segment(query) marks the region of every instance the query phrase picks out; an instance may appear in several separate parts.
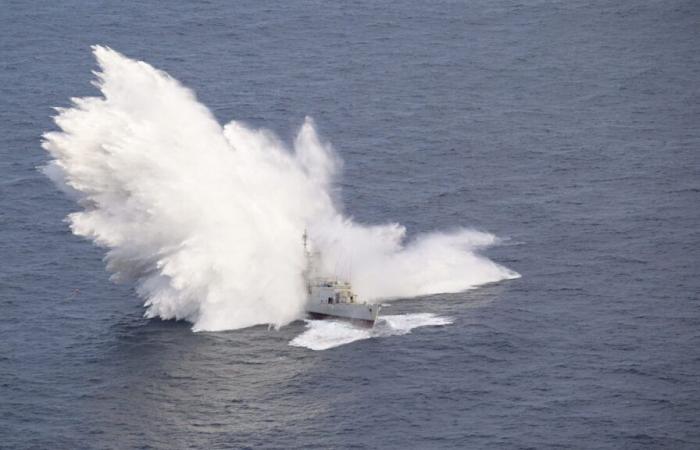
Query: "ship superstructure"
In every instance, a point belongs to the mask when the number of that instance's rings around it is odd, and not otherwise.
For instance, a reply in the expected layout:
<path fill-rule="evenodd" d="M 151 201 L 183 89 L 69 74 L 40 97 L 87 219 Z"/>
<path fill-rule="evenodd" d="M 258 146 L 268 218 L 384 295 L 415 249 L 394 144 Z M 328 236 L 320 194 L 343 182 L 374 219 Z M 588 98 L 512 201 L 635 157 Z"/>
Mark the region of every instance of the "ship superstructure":
<path fill-rule="evenodd" d="M 304 251 L 307 259 L 307 267 L 304 274 L 308 298 L 306 311 L 310 316 L 318 318 L 328 317 L 345 319 L 373 326 L 381 309 L 381 305 L 359 301 L 358 297 L 353 291 L 350 282 L 332 277 L 322 277 L 317 275 L 314 262 L 319 257 L 309 251 L 309 245 L 306 231 L 303 236 Z"/>

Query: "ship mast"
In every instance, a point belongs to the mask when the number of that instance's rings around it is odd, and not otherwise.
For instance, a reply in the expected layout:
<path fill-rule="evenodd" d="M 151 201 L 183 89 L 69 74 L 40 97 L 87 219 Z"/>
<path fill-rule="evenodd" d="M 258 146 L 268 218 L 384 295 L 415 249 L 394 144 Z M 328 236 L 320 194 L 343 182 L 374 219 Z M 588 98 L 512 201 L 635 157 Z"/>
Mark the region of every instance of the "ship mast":
<path fill-rule="evenodd" d="M 302 236 L 304 253 L 305 260 L 305 264 L 303 272 L 303 276 L 307 291 L 307 295 L 311 293 L 311 284 L 312 268 L 311 255 L 309 251 L 308 244 L 308 234 L 306 228 L 305 228 Z"/>

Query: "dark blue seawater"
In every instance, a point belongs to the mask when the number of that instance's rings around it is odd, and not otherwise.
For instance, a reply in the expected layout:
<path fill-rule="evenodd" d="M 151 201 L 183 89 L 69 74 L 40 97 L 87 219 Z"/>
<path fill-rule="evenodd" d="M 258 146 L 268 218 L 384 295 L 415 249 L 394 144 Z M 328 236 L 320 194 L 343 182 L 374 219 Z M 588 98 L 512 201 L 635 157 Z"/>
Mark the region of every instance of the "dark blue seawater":
<path fill-rule="evenodd" d="M 693 1 L 592 2 L 487 0 L 430 2 L 138 2 L 28 2 L 7 0 L 0 12 L 0 448 L 29 448 L 700 448 L 700 3 Z M 40 133 L 54 128 L 52 106 L 67 106 L 70 97 L 94 94 L 90 44 L 103 44 L 163 69 L 190 87 L 222 122 L 235 119 L 272 129 L 288 141 L 308 114 L 345 159 L 342 187 L 345 210 L 364 223 L 400 221 L 413 233 L 465 225 L 495 233 L 507 242 L 486 252 L 489 257 L 522 274 L 521 278 L 462 293 L 395 302 L 391 313 L 426 312 L 454 318 L 451 326 L 417 328 L 407 335 L 369 339 L 318 352 L 287 345 L 305 329 L 301 321 L 276 331 L 261 327 L 221 333 L 191 333 L 188 324 L 144 319 L 141 303 L 130 286 L 110 283 L 99 250 L 71 235 L 62 218 L 78 208 L 35 169 L 49 159 L 40 146 Z"/>

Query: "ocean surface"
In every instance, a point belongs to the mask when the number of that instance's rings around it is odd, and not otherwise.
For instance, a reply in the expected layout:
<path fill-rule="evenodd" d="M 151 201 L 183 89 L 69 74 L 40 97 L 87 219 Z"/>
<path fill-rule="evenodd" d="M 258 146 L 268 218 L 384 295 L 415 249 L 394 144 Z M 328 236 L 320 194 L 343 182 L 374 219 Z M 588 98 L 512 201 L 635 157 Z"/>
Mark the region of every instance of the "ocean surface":
<path fill-rule="evenodd" d="M 700 449 L 700 3 L 693 1 L 593 2 L 484 0 L 423 2 L 259 2 L 30 2 L 7 0 L 0 11 L 0 443 L 2 449 L 243 448 L 521 448 Z M 342 323 L 298 321 L 277 330 L 262 326 L 233 331 L 193 333 L 189 323 L 143 318 L 143 303 L 130 284 L 110 283 L 101 248 L 72 235 L 63 218 L 79 208 L 36 169 L 50 160 L 41 146 L 41 134 L 54 128 L 52 107 L 67 107 L 71 97 L 94 95 L 92 44 L 102 44 L 168 72 L 195 92 L 222 124 L 234 119 L 271 130 L 288 143 L 308 115 L 344 160 L 340 187 L 344 211 L 361 223 L 401 222 L 411 237 L 423 232 L 467 227 L 496 234 L 502 243 L 485 251 L 485 256 L 522 276 L 459 293 L 393 301 L 375 330 L 359 330 Z"/>

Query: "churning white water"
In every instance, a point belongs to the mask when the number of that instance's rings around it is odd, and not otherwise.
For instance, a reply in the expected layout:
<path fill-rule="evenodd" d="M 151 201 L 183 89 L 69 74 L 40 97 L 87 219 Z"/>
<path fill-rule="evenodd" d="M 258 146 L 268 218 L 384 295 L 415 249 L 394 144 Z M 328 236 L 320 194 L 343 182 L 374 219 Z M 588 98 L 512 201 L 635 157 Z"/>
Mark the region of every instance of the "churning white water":
<path fill-rule="evenodd" d="M 360 296 L 367 299 L 388 298 L 461 291 L 481 284 L 519 276 L 475 252 L 496 242 L 494 235 L 463 229 L 423 235 L 405 243 L 405 228 L 398 224 L 365 226 L 341 214 L 330 192 L 338 175 L 339 161 L 331 146 L 319 139 L 311 119 L 306 119 L 290 149 L 268 130 L 250 128 L 234 121 L 222 127 L 195 95 L 170 76 L 141 61 L 132 60 L 108 48 L 95 45 L 93 49 L 100 68 L 95 84 L 103 94 L 99 97 L 73 98 L 71 108 L 59 108 L 55 121 L 61 131 L 45 133 L 43 145 L 53 159 L 43 170 L 59 187 L 75 198 L 81 210 L 67 216 L 72 231 L 106 249 L 106 263 L 114 281 L 134 281 L 138 294 L 145 300 L 146 316 L 189 320 L 195 330 L 235 329 L 260 324 L 281 326 L 303 316 L 305 297 L 302 273 L 305 264 L 301 238 L 305 228 L 322 259 L 319 266 L 329 275 L 341 265 Z"/>
<path fill-rule="evenodd" d="M 325 320 L 306 320 L 307 330 L 292 340 L 289 345 L 303 347 L 318 351 L 328 349 L 360 340 L 382 337 L 409 334 L 414 328 L 430 326 L 442 326 L 452 324 L 452 318 L 438 316 L 428 313 L 414 313 L 416 314 L 393 315 L 381 316 L 373 328 L 358 327 L 345 321 Z"/>

